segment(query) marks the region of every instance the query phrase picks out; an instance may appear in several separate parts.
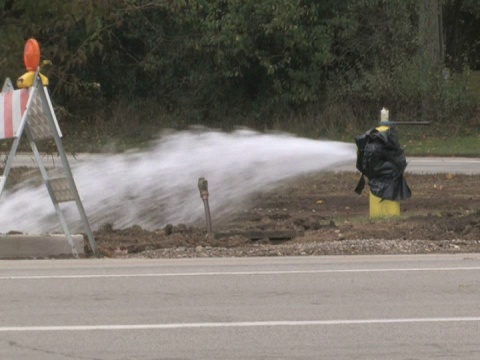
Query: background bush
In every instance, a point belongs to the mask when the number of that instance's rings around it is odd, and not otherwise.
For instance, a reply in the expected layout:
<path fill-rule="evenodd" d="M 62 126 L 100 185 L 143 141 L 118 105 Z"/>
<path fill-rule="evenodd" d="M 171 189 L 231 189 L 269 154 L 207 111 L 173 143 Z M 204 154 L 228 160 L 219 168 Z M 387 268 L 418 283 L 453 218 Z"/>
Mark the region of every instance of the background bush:
<path fill-rule="evenodd" d="M 23 72 L 23 46 L 28 37 L 35 37 L 41 44 L 42 58 L 52 60 L 53 66 L 42 70 L 50 79 L 50 87 L 62 124 L 76 133 L 89 126 L 105 137 L 129 134 L 146 138 L 162 127 L 183 128 L 194 123 L 228 129 L 240 124 L 259 129 L 282 129 L 314 137 L 330 136 L 354 132 L 376 123 L 380 108 L 386 106 L 396 120 L 428 120 L 440 124 L 475 125 L 478 118 L 478 99 L 476 71 L 480 71 L 480 4 L 474 0 L 198 0 L 36 0 L 0 0 L 0 77 L 19 77 Z M 441 40 L 439 49 L 430 46 Z"/>

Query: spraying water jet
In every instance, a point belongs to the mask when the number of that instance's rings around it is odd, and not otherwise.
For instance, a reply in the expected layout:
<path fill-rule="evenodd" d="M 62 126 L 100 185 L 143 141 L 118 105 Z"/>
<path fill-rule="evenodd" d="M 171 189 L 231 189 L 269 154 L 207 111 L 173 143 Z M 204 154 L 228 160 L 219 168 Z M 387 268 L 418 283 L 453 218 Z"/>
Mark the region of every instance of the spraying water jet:
<path fill-rule="evenodd" d="M 148 149 L 132 153 L 86 156 L 78 155 L 79 160 L 72 163 L 72 168 L 91 226 L 95 230 L 108 223 L 118 230 L 138 225 L 147 230 L 157 230 L 168 224 L 196 224 L 202 221 L 203 205 L 198 202 L 198 190 L 191 184 L 202 176 L 215 179 L 215 183 L 210 184 L 210 191 L 216 193 L 216 202 L 209 206 L 216 216 L 211 226 L 246 206 L 255 195 L 272 189 L 283 181 L 304 174 L 332 170 L 338 165 L 356 162 L 356 146 L 352 143 L 312 140 L 283 133 L 267 134 L 243 129 L 228 133 L 209 130 L 181 131 L 163 135 Z M 0 204 L 0 233 L 19 229 L 30 232 L 47 232 L 58 231 L 58 224 L 45 207 L 45 200 L 48 195 L 44 189 L 30 186 L 21 188 L 13 193 L 9 192 Z M 69 222 L 75 222 L 74 209 L 66 208 L 65 214 Z"/>

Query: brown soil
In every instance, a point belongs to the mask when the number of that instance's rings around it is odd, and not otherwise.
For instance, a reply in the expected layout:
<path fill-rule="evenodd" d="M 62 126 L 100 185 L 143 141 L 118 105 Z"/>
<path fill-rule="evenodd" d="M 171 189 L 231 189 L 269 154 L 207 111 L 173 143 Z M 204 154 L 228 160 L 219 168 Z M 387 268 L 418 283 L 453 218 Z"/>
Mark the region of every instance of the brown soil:
<path fill-rule="evenodd" d="M 369 196 L 367 187 L 361 196 L 353 192 L 360 175 L 351 173 L 321 173 L 296 178 L 284 183 L 273 191 L 258 194 L 241 210 L 227 219 L 219 219 L 212 213 L 214 235 L 207 236 L 205 222 L 193 225 L 172 224 L 155 231 L 146 231 L 137 226 L 121 230 L 114 229 L 108 224 L 94 234 L 102 256 L 112 257 L 197 257 L 220 256 L 262 256 L 340 254 L 381 254 L 455 252 L 480 252 L 480 176 L 443 174 L 439 175 L 407 175 L 406 179 L 412 190 L 413 197 L 401 203 L 401 216 L 395 218 L 369 219 Z M 210 194 L 211 199 L 216 195 Z"/>

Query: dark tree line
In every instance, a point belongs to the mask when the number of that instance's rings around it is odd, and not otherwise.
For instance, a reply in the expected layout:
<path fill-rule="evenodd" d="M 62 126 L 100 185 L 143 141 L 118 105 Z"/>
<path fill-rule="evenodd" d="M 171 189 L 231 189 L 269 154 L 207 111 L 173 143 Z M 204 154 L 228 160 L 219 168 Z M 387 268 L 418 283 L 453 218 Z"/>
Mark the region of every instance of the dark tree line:
<path fill-rule="evenodd" d="M 357 117 L 370 114 L 384 104 L 405 117 L 418 117 L 426 103 L 436 110 L 428 113 L 434 120 L 447 120 L 459 111 L 470 111 L 473 107 L 465 92 L 462 74 L 468 71 L 480 71 L 480 3 L 474 0 L 204 0 L 0 0 L 0 76 L 16 78 L 24 72 L 22 58 L 23 46 L 26 39 L 34 36 L 42 47 L 42 58 L 51 60 L 53 65 L 43 71 L 49 76 L 56 101 L 65 105 L 67 111 L 85 113 L 105 108 L 120 100 L 129 103 L 142 99 L 150 99 L 157 105 L 157 111 L 188 115 L 190 122 L 206 122 L 240 115 L 253 116 L 259 124 L 280 113 L 321 113 L 340 105 L 346 107 Z M 438 44 L 437 60 L 424 49 L 432 49 L 433 44 Z"/>

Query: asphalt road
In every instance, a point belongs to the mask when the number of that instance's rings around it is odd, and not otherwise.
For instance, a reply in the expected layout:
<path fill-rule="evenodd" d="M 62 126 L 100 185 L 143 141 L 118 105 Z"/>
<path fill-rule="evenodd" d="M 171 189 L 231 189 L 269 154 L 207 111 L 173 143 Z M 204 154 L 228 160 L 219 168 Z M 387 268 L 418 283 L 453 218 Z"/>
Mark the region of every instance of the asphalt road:
<path fill-rule="evenodd" d="M 479 359 L 480 350 L 480 255 L 397 256 L 305 257 L 158 260 L 78 260 L 0 261 L 0 359 L 91 359 L 403 359 Z"/>
<path fill-rule="evenodd" d="M 406 173 L 421 174 L 450 173 L 467 174 L 471 175 L 480 174 L 480 158 L 443 157 L 407 157 L 407 166 Z M 351 163 L 348 163 L 336 168 L 336 170 L 343 171 L 355 171 L 355 164 Z"/>
<path fill-rule="evenodd" d="M 416 174 L 447 173 L 480 174 L 480 158 L 444 157 L 407 157 L 408 165 L 406 171 Z M 16 155 L 13 166 L 19 166 L 34 167 L 36 166 L 33 154 L 22 153 Z M 74 156 L 69 155 L 68 158 L 71 166 L 79 162 L 100 159 L 108 155 L 80 153 Z M 47 167 L 52 167 L 61 162 L 60 158 L 56 155 L 43 155 L 43 161 Z M 335 171 L 356 171 L 354 162 L 350 162 L 342 165 L 335 165 Z M 4 156 L 0 156 L 0 163 L 4 160 Z"/>

